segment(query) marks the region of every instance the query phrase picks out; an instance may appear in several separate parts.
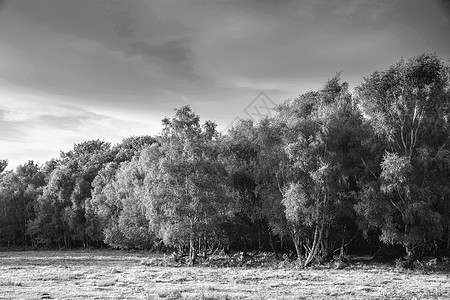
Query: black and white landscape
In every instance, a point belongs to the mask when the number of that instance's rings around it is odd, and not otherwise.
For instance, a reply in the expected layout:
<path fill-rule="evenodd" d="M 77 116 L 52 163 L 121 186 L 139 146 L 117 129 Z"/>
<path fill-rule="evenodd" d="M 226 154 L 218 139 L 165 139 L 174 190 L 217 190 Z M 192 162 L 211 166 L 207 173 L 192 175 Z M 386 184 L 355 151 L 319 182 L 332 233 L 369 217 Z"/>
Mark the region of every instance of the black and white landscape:
<path fill-rule="evenodd" d="M 369 1 L 287 0 L 178 0 L 0 0 L 0 299 L 370 299 L 450 299 L 450 81 L 450 1 L 438 0 Z"/>

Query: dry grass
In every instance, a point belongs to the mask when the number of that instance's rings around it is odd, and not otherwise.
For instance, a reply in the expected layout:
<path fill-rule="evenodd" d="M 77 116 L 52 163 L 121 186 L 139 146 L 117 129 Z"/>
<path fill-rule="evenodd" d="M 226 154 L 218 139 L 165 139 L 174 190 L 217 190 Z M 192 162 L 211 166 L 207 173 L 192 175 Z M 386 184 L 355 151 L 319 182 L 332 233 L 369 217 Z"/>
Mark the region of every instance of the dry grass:
<path fill-rule="evenodd" d="M 152 266 L 145 262 L 150 259 L 147 254 L 110 251 L 76 251 L 56 252 L 0 252 L 0 299 L 183 299 L 307 299 L 450 299 L 450 275 L 445 273 L 426 273 L 418 271 L 402 271 L 389 266 L 360 264 L 338 270 L 332 267 L 309 269 L 284 268 L 284 266 L 255 268 L 177 267 Z"/>

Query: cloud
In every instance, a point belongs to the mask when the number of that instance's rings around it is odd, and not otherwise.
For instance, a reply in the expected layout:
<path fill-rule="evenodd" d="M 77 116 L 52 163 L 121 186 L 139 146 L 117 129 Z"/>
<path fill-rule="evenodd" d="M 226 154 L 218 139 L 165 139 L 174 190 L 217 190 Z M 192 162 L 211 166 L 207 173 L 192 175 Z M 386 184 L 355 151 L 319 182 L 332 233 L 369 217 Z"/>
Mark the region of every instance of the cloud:
<path fill-rule="evenodd" d="M 188 60 L 189 48 L 185 45 L 189 43 L 189 39 L 182 38 L 181 39 L 173 40 L 168 41 L 161 44 L 151 45 L 145 42 L 134 42 L 132 45 L 132 54 L 139 54 L 145 56 L 154 57 L 158 57 L 167 62 L 173 64 L 181 63 Z"/>
<path fill-rule="evenodd" d="M 6 115 L 7 117 L 7 111 L 3 110 L 0 110 L 0 140 L 5 141 L 21 141 L 27 134 L 25 133 L 25 129 L 23 125 L 17 122 L 8 121 Z"/>
<path fill-rule="evenodd" d="M 70 103 L 48 101 L 35 95 L 27 95 L 7 94 L 0 98 L 0 157 L 10 159 L 10 169 L 29 160 L 36 160 L 43 163 L 51 158 L 58 156 L 60 150 L 67 151 L 72 148 L 74 143 L 78 143 L 87 140 L 100 138 L 114 143 L 119 142 L 124 138 L 134 134 L 154 134 L 156 130 L 151 131 L 148 123 L 123 119 L 90 111 L 82 107 Z M 16 100 L 14 104 L 10 105 L 4 101 L 5 98 Z"/>
<path fill-rule="evenodd" d="M 380 1 L 362 0 L 304 0 L 300 1 L 250 0 L 224 0 L 218 1 L 196 0 L 75 0 L 14 0 L 0 6 L 0 92 L 15 92 L 14 101 L 19 101 L 23 95 L 39 95 L 56 104 L 46 104 L 46 112 L 27 100 L 19 109 L 15 103 L 5 100 L 3 107 L 9 119 L 3 116 L 0 122 L 3 139 L 17 137 L 17 143 L 37 143 L 46 149 L 51 148 L 39 142 L 45 132 L 55 134 L 62 144 L 52 143 L 58 150 L 70 140 L 78 141 L 97 126 L 103 129 L 98 133 L 108 137 L 107 128 L 112 132 L 122 132 L 118 120 L 139 120 L 140 124 L 151 123 L 152 129 L 158 127 L 160 118 L 173 114 L 173 108 L 188 104 L 205 119 L 213 119 L 223 128 L 232 120 L 263 90 L 277 103 L 309 90 L 320 88 L 325 80 L 342 70 L 342 79 L 349 81 L 352 88 L 373 71 L 385 68 L 400 59 L 426 52 L 434 52 L 443 57 L 450 57 L 450 41 L 447 37 L 450 28 L 448 0 L 423 0 Z M 70 103 L 82 110 L 63 108 L 61 102 Z"/>
<path fill-rule="evenodd" d="M 10 70 L 14 70 L 3 74 L 3 78 L 12 83 L 56 94 L 81 96 L 127 94 L 149 95 L 154 88 L 160 90 L 177 84 L 172 80 L 163 79 L 165 72 L 169 78 L 175 76 L 190 76 L 195 72 L 188 61 L 189 39 L 183 36 L 185 30 L 180 26 L 167 24 L 163 24 L 148 16 L 150 9 L 148 5 L 139 1 L 130 1 L 126 11 L 123 6 L 116 2 L 96 1 L 44 1 L 39 3 L 19 0 L 11 3 L 10 8 L 0 23 L 0 32 L 9 48 L 13 48 L 15 60 L 10 61 Z M 20 68 L 14 69 L 17 61 Z"/>
<path fill-rule="evenodd" d="M 113 30 L 121 37 L 129 37 L 132 33 L 132 25 L 135 21 L 130 15 L 130 11 L 120 11 L 113 13 L 109 16 L 113 24 Z"/>
<path fill-rule="evenodd" d="M 0 30 L 5 41 L 20 53 L 21 58 L 11 62 L 12 66 L 18 65 L 23 67 L 1 75 L 11 82 L 56 94 L 104 98 L 114 102 L 126 94 L 145 96 L 151 101 L 158 102 L 162 95 L 175 94 L 186 96 L 197 94 L 199 90 L 206 96 L 224 88 L 228 89 L 252 86 L 256 91 L 262 86 L 272 85 L 276 89 L 290 91 L 294 82 L 309 82 L 322 80 L 341 70 L 350 75 L 370 72 L 372 68 L 386 65 L 403 56 L 413 55 L 438 48 L 446 55 L 450 43 L 441 37 L 448 31 L 448 16 L 442 11 L 439 1 L 370 1 L 366 0 L 324 1 L 197 1 L 146 1 L 52 0 L 34 1 L 18 0 L 11 3 L 3 22 L 16 29 Z M 424 19 L 418 16 L 425 13 Z M 18 28 L 30 28 L 25 31 Z"/>

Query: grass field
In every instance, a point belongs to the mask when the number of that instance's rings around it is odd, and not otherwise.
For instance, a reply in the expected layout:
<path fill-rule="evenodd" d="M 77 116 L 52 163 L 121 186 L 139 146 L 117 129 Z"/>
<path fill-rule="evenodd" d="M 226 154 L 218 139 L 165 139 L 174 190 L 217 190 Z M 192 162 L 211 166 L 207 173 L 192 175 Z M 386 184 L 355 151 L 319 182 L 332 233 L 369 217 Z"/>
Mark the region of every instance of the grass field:
<path fill-rule="evenodd" d="M 151 266 L 152 257 L 144 253 L 132 253 L 116 251 L 58 251 L 30 252 L 0 252 L 0 299 L 184 299 L 450 299 L 450 274 L 443 272 L 406 271 L 398 270 L 391 266 L 359 264 L 340 269 L 325 267 L 307 269 L 287 268 L 281 266 L 252 268 L 246 267 L 175 267 Z"/>

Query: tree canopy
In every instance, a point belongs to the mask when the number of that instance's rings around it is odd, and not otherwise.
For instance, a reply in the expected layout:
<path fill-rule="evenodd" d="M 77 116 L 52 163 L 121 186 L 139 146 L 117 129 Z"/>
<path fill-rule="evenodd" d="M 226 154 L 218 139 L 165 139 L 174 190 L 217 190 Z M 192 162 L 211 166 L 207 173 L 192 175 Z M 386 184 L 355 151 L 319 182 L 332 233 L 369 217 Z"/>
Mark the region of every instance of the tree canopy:
<path fill-rule="evenodd" d="M 176 252 L 176 257 L 188 256 L 191 263 L 215 251 L 242 251 L 244 256 L 250 251 L 271 251 L 296 257 L 304 266 L 332 258 L 337 252 L 342 260 L 346 251 L 374 253 L 377 249 L 393 245 L 404 249 L 407 268 L 424 254 L 450 248 L 450 63 L 434 54 L 422 54 L 370 74 L 352 92 L 339 73 L 327 80 L 320 89 L 304 93 L 279 105 L 274 115 L 257 121 L 246 119 L 238 121 L 226 134 L 218 134 L 214 121 L 201 122 L 200 117 L 188 105 L 174 110 L 174 116 L 162 118 L 162 130 L 158 136 L 131 136 L 114 145 L 102 140 L 85 141 L 41 165 L 31 161 L 7 172 L 8 160 L 0 159 L 0 246 L 47 247 L 101 247 L 106 245 L 123 249 L 147 249 Z"/>

